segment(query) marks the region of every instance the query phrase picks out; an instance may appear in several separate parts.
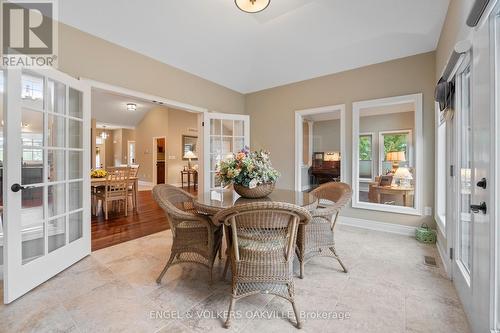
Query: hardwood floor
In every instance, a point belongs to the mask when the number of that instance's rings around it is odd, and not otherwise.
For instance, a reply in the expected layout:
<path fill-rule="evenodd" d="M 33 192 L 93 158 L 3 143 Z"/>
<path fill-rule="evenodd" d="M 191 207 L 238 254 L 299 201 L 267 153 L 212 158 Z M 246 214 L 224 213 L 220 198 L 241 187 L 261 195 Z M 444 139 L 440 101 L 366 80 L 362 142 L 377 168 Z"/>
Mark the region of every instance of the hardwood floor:
<path fill-rule="evenodd" d="M 104 220 L 104 215 L 101 210 L 98 216 L 93 216 L 91 223 L 92 251 L 100 249 L 165 230 L 170 228 L 163 210 L 159 207 L 153 198 L 151 191 L 138 191 L 138 206 L 137 211 L 128 210 L 128 217 L 124 217 L 124 211 L 118 212 L 109 211 L 109 220 Z M 184 190 L 196 195 L 197 191 L 192 188 Z"/>

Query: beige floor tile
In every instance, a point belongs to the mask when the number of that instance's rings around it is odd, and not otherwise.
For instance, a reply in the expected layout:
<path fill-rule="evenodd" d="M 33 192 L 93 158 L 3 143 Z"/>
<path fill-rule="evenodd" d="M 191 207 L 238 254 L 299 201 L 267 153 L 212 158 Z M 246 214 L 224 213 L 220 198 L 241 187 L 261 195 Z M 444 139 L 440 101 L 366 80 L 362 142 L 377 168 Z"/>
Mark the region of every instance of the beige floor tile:
<path fill-rule="evenodd" d="M 282 298 L 266 295 L 255 295 L 237 302 L 236 310 L 243 311 L 243 318 L 234 320 L 232 328 L 228 331 L 222 327 L 229 306 L 230 284 L 229 274 L 225 281 L 220 279 L 224 262 L 216 260 L 213 285 L 208 282 L 208 270 L 201 266 L 187 264 L 172 266 L 158 286 L 155 281 L 168 258 L 172 241 L 170 231 L 159 233 L 104 249 L 95 252 L 10 305 L 0 305 L 0 332 L 163 332 L 298 332 L 294 325 L 295 319 L 290 303 Z M 366 230 L 340 225 L 336 229 L 337 250 L 350 272 L 344 273 L 333 258 L 315 258 L 306 263 L 304 279 L 295 278 L 296 303 L 304 322 L 302 332 L 384 332 L 470 332 L 465 315 L 452 282 L 447 279 L 435 246 L 422 244 L 409 237 Z M 425 266 L 422 261 L 425 254 L 437 258 L 438 267 Z M 351 317 L 342 319 L 336 318 L 347 314 Z M 330 316 L 326 320 L 317 316 Z M 252 319 L 245 318 L 250 314 L 254 315 Z"/>

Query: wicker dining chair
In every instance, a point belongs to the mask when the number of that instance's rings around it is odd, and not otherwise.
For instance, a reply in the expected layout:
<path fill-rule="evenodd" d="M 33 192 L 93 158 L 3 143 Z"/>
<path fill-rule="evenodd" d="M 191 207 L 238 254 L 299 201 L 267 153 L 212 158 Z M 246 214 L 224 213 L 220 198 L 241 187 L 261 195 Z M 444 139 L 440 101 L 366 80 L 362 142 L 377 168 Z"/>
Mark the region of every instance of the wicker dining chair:
<path fill-rule="evenodd" d="M 334 234 L 334 229 L 341 209 L 351 200 L 352 194 L 352 190 L 349 185 L 341 182 L 330 182 L 322 185 L 310 192 L 319 199 L 319 205 L 317 209 L 311 212 L 312 216 L 311 224 L 299 226 L 297 241 L 297 254 L 300 265 L 300 278 L 304 277 L 304 266 L 307 261 L 316 256 L 334 257 L 339 263 L 346 274 L 348 270 L 338 255 L 335 247 Z"/>
<path fill-rule="evenodd" d="M 225 324 L 226 328 L 230 327 L 234 307 L 237 300 L 255 294 L 263 293 L 277 295 L 291 302 L 296 317 L 297 327 L 301 328 L 301 321 L 294 297 L 293 265 L 295 242 L 299 223 L 308 223 L 311 219 L 310 213 L 304 208 L 287 203 L 273 202 L 257 202 L 240 205 L 223 210 L 215 215 L 214 220 L 223 223 L 228 227 L 230 240 L 230 252 L 232 279 L 232 287 L 231 298 L 228 315 Z"/>
<path fill-rule="evenodd" d="M 194 196 L 177 187 L 166 184 L 156 185 L 153 189 L 153 195 L 156 201 L 165 212 L 173 237 L 173 242 L 170 256 L 164 268 L 156 281 L 159 284 L 170 266 L 182 263 L 192 263 L 199 264 L 208 268 L 209 270 L 210 283 L 212 283 L 212 271 L 216 254 L 221 245 L 222 235 L 222 229 L 221 225 L 216 225 L 206 216 L 198 214 L 193 204 Z"/>

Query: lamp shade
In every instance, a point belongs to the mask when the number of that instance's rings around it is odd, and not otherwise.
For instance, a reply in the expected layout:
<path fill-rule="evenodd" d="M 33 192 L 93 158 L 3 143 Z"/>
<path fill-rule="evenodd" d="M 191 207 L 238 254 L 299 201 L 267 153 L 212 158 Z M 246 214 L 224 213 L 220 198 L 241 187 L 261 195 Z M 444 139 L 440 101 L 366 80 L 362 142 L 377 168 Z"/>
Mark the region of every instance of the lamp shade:
<path fill-rule="evenodd" d="M 187 151 L 184 156 L 183 158 L 190 159 L 197 158 L 197 156 L 191 151 Z"/>
<path fill-rule="evenodd" d="M 269 6 L 270 2 L 270 0 L 235 0 L 235 3 L 238 8 L 243 11 L 249 13 L 256 13 L 261 11 L 265 9 Z"/>
<path fill-rule="evenodd" d="M 408 168 L 404 167 L 399 167 L 396 171 L 394 175 L 395 178 L 408 179 L 413 179 L 412 175 Z"/>
<path fill-rule="evenodd" d="M 388 152 L 386 155 L 386 161 L 406 161 L 406 159 L 405 152 L 403 151 L 399 152 Z"/>

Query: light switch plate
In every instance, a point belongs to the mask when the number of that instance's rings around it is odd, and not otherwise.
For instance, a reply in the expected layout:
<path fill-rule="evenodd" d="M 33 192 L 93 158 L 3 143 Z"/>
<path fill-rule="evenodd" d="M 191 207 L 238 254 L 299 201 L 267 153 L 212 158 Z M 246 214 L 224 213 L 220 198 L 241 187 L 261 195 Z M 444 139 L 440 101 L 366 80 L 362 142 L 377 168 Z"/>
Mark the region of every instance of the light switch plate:
<path fill-rule="evenodd" d="M 424 208 L 424 212 L 425 216 L 432 216 L 432 207 L 427 206 Z"/>

